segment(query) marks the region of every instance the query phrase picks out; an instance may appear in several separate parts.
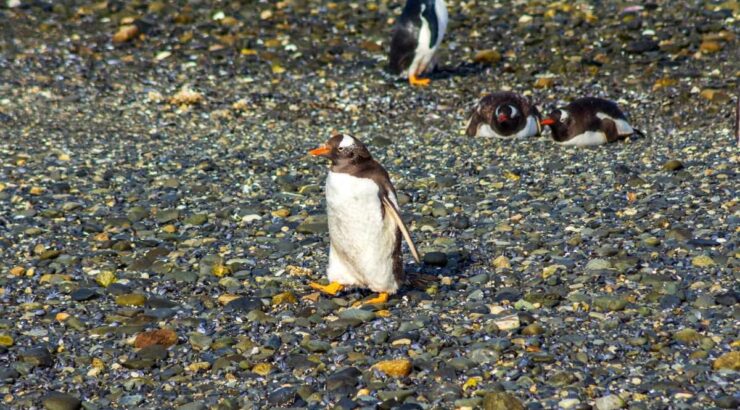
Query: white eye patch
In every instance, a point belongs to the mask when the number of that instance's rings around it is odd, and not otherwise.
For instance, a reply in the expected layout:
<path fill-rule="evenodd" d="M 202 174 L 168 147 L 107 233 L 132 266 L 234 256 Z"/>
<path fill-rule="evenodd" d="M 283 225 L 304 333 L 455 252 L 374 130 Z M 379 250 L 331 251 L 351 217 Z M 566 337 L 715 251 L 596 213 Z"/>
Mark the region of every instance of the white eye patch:
<path fill-rule="evenodd" d="M 345 148 L 348 147 L 352 146 L 356 143 L 355 142 L 354 138 L 348 135 L 345 135 L 339 145 L 339 147 Z"/>
<path fill-rule="evenodd" d="M 518 113 L 518 111 L 514 106 L 510 105 L 509 106 L 509 107 L 511 111 L 511 118 L 513 118 L 517 117 Z"/>
<path fill-rule="evenodd" d="M 569 117 L 569 113 L 565 110 L 561 110 L 560 113 L 561 111 L 560 121 L 564 123 L 566 122 Z"/>

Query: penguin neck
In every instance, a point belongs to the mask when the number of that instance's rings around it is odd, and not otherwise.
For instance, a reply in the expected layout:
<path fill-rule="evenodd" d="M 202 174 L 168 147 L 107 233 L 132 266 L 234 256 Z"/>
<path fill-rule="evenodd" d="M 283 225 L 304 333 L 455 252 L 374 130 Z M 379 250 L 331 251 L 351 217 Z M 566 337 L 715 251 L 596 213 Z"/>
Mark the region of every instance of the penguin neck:
<path fill-rule="evenodd" d="M 340 158 L 340 159 L 333 161 L 330 170 L 335 173 L 343 173 L 353 175 L 359 174 L 362 170 L 372 166 L 373 158 L 356 158 L 352 159 Z"/>

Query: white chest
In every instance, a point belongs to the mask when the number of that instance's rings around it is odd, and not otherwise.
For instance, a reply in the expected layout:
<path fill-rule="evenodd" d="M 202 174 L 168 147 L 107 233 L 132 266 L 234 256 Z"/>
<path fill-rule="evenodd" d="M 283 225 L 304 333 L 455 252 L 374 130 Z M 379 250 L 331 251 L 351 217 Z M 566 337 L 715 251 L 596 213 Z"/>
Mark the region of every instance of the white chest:
<path fill-rule="evenodd" d="M 569 146 L 592 146 L 604 144 L 607 142 L 607 138 L 604 132 L 600 131 L 587 131 L 559 144 Z"/>

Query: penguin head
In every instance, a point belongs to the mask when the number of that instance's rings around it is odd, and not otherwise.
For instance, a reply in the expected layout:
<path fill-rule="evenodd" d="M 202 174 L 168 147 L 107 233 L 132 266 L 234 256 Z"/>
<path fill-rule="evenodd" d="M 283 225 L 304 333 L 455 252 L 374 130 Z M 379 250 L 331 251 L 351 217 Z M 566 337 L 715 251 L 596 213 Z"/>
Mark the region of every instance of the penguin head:
<path fill-rule="evenodd" d="M 331 160 L 333 165 L 357 164 L 363 161 L 371 159 L 371 155 L 364 144 L 356 138 L 346 134 L 335 134 L 325 144 L 318 148 L 309 151 L 309 154 L 316 156 L 322 156 Z"/>
<path fill-rule="evenodd" d="M 573 123 L 574 119 L 567 110 L 563 109 L 557 109 L 552 111 L 549 115 L 540 121 L 540 126 L 549 126 L 555 136 L 566 135 L 570 127 Z"/>
<path fill-rule="evenodd" d="M 491 122 L 496 122 L 501 125 L 504 126 L 511 124 L 513 125 L 518 123 L 520 119 L 521 114 L 517 108 L 514 105 L 505 103 L 497 106 L 495 110 L 491 119 Z"/>

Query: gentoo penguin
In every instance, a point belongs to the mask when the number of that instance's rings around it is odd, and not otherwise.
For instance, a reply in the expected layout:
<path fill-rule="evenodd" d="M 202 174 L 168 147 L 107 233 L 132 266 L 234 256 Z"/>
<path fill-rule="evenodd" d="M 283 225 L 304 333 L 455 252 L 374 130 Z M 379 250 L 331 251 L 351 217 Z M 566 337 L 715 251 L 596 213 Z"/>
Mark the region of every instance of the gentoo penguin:
<path fill-rule="evenodd" d="M 431 67 L 432 59 L 444 36 L 447 27 L 448 17 L 447 9 L 444 0 L 408 0 L 393 31 L 389 60 L 389 70 L 394 74 L 407 76 L 410 84 L 422 86 L 429 85 L 430 79 L 417 77 Z"/>
<path fill-rule="evenodd" d="M 331 137 L 323 146 L 309 151 L 310 155 L 327 157 L 332 162 L 325 186 L 330 243 L 328 273 L 329 285 L 310 283 L 311 288 L 334 295 L 345 287 L 356 286 L 366 287 L 380 294 L 364 303 L 382 303 L 388 300 L 388 295 L 396 292 L 404 279 L 403 264 L 401 254 L 401 236 L 405 239 L 415 260 L 420 261 L 419 254 L 401 217 L 394 188 L 385 169 L 373 159 L 365 145 L 357 139 L 348 135 L 339 134 Z"/>
<path fill-rule="evenodd" d="M 470 117 L 466 132 L 468 136 L 507 138 L 523 138 L 537 135 L 541 132 L 540 123 L 540 115 L 536 107 L 523 97 L 511 92 L 499 92 L 485 95 L 476 105 Z"/>
<path fill-rule="evenodd" d="M 561 145 L 582 146 L 595 146 L 623 139 L 633 134 L 643 135 L 641 131 L 635 129 L 628 123 L 625 115 L 614 102 L 600 98 L 586 97 L 575 100 L 564 107 L 554 111 L 541 121 L 540 124 L 550 126 L 555 141 Z"/>

